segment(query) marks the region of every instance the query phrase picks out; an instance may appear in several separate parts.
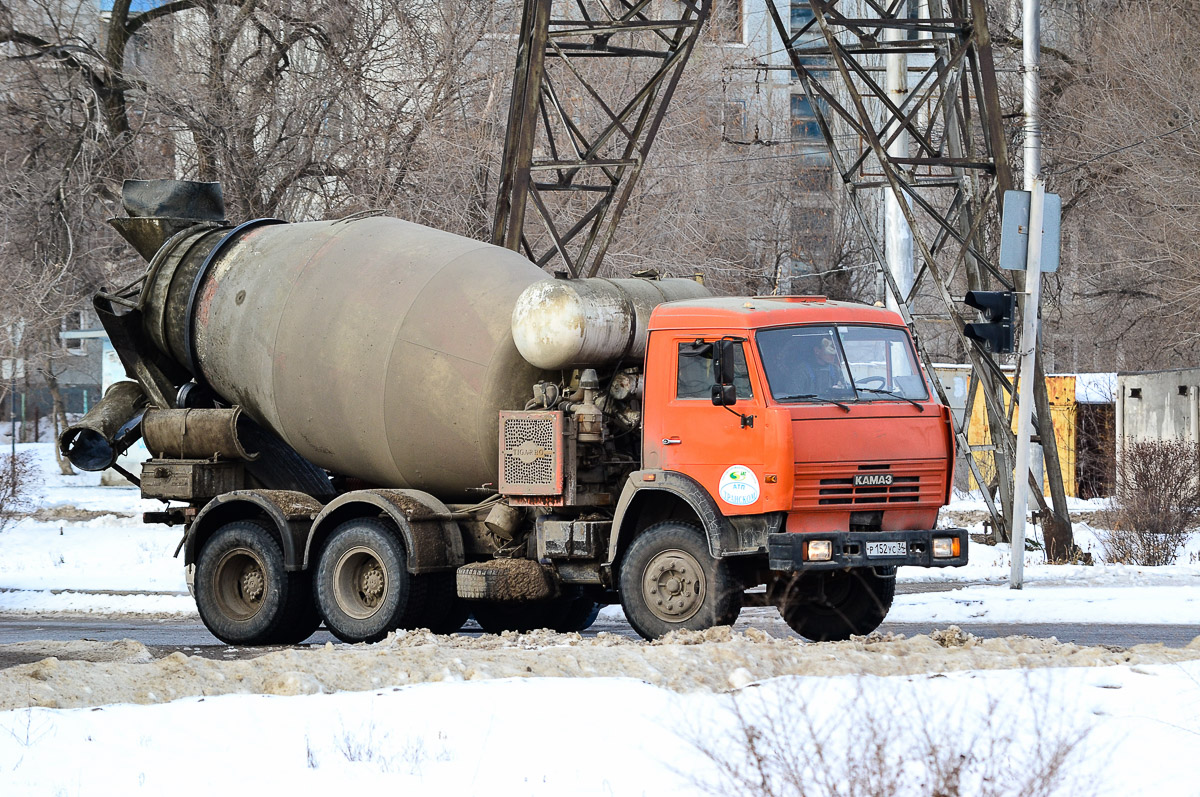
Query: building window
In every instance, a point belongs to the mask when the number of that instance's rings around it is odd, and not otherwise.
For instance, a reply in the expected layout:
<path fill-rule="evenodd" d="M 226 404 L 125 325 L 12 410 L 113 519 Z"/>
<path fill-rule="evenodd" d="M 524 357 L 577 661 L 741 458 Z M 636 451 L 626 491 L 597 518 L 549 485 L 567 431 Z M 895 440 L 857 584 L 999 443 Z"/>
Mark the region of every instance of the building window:
<path fill-rule="evenodd" d="M 814 21 L 815 17 L 808 0 L 791 0 L 791 11 L 790 30 L 792 35 L 802 34 L 793 42 L 796 48 L 817 47 L 825 42 L 824 36 L 820 28 Z M 818 79 L 824 79 L 830 68 L 830 62 L 828 58 L 813 56 L 803 56 L 799 61 Z M 792 81 L 798 80 L 797 72 L 793 69 L 790 73 Z"/>
<path fill-rule="evenodd" d="M 78 311 L 71 311 L 64 316 L 61 327 L 62 333 L 76 333 L 68 337 L 66 334 L 62 337 L 63 346 L 67 351 L 75 353 L 83 353 L 85 348 L 83 339 L 77 335 L 82 329 L 83 314 Z"/>
<path fill-rule="evenodd" d="M 790 119 L 791 139 L 798 141 L 823 141 L 823 136 L 816 115 L 808 96 L 802 95 L 791 95 L 791 108 Z"/>
<path fill-rule="evenodd" d="M 815 20 L 814 14 L 808 0 L 791 0 L 791 20 L 790 25 L 792 36 L 798 33 Z M 814 24 L 805 34 L 805 39 L 812 35 L 821 36 L 820 29 Z"/>

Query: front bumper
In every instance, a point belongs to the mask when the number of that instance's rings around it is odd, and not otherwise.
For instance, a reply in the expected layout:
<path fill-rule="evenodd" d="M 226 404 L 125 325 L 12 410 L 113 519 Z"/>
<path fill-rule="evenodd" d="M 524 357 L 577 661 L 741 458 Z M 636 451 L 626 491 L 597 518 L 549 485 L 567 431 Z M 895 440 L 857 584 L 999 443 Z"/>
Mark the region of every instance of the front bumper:
<path fill-rule="evenodd" d="M 962 566 L 967 563 L 968 536 L 966 529 L 953 528 L 947 529 L 865 532 L 768 533 L 769 568 L 780 571 L 829 570 L 871 566 L 905 566 L 938 567 Z M 825 561 L 809 561 L 804 558 L 804 543 L 818 540 L 832 542 L 832 557 Z M 959 556 L 934 558 L 933 553 L 933 538 L 958 539 Z M 904 555 L 869 556 L 867 543 L 904 542 Z"/>

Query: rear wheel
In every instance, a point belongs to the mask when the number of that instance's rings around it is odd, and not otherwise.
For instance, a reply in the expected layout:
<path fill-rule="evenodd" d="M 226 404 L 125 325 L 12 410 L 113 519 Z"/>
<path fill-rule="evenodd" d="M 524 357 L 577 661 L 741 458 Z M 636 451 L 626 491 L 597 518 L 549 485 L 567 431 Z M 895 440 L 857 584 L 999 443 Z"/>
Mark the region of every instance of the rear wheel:
<path fill-rule="evenodd" d="M 700 529 L 692 524 L 676 521 L 667 521 L 647 528 L 632 543 L 623 557 L 619 579 L 621 598 L 626 617 L 635 630 L 646 639 L 655 639 L 675 630 L 702 630 L 718 625 L 733 624 L 741 608 L 742 590 L 728 563 L 712 557 Z"/>
<path fill-rule="evenodd" d="M 315 577 L 317 605 L 330 631 L 340 639 L 349 642 L 373 642 L 384 638 L 388 632 L 396 629 L 417 627 L 424 610 L 424 582 L 406 572 L 407 554 L 396 530 L 378 518 L 356 518 L 343 523 L 333 530 L 321 553 Z"/>
<path fill-rule="evenodd" d="M 277 643 L 286 632 L 292 616 L 292 581 L 286 573 L 281 547 L 268 527 L 258 521 L 244 520 L 229 523 L 219 528 L 204 544 L 198 557 L 195 584 L 197 607 L 202 620 L 214 636 L 226 643 L 237 645 L 256 645 Z"/>
<path fill-rule="evenodd" d="M 451 634 L 459 631 L 470 617 L 470 607 L 466 601 L 456 595 L 455 573 L 451 572 L 431 574 L 419 577 L 426 581 L 426 609 L 422 624 L 436 634 Z"/>
<path fill-rule="evenodd" d="M 581 632 L 590 627 L 598 616 L 601 606 L 592 596 L 578 587 L 565 587 L 562 595 L 555 599 L 556 605 L 551 617 L 549 627 L 556 631 L 564 633 Z"/>
<path fill-rule="evenodd" d="M 498 634 L 508 631 L 526 633 L 537 629 L 549 627 L 553 605 L 553 600 L 524 601 L 520 602 L 483 600 L 470 601 L 470 609 L 476 621 L 485 633 Z"/>
<path fill-rule="evenodd" d="M 770 589 L 772 599 L 785 622 L 798 634 L 813 641 L 832 641 L 849 639 L 853 635 L 868 635 L 881 624 L 889 611 L 895 595 L 895 567 L 873 568 L 868 567 L 839 571 L 796 573 L 777 579 Z"/>
<path fill-rule="evenodd" d="M 292 645 L 301 643 L 314 633 L 321 625 L 321 617 L 316 605 L 313 591 L 311 574 L 307 572 L 289 572 L 287 576 L 288 582 L 288 601 L 285 611 L 286 618 L 274 636 L 274 643 L 284 645 Z"/>

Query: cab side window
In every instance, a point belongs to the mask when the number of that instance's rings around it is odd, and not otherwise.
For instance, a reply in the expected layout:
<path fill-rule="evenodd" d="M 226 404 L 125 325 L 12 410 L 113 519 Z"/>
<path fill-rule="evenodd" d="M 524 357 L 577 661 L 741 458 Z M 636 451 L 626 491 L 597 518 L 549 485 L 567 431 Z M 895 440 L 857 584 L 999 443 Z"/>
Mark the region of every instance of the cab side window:
<path fill-rule="evenodd" d="M 714 383 L 713 348 L 711 341 L 692 341 L 679 344 L 676 398 L 682 399 L 696 399 L 711 400 L 711 388 Z M 751 399 L 753 395 L 744 350 L 744 344 L 739 343 L 735 346 L 734 383 L 738 399 Z"/>

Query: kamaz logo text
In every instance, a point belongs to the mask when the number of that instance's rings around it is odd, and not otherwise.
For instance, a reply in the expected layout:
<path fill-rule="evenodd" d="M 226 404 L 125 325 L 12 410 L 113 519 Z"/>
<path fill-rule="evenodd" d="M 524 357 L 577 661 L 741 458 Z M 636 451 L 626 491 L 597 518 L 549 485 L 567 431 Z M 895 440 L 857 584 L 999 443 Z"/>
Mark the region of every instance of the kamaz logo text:
<path fill-rule="evenodd" d="M 854 476 L 854 487 L 865 486 L 890 486 L 893 482 L 893 476 L 890 474 L 862 474 Z"/>

